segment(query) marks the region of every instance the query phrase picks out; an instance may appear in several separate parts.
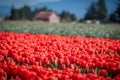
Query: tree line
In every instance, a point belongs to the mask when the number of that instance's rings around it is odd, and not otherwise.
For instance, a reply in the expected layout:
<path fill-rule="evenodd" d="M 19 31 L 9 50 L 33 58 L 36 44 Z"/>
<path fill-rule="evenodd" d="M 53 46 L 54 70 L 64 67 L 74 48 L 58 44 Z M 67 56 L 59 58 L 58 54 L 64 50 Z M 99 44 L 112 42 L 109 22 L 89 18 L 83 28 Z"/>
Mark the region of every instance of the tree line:
<path fill-rule="evenodd" d="M 34 20 L 35 15 L 41 11 L 51 11 L 49 10 L 45 7 L 39 8 L 41 9 L 36 8 L 32 11 L 29 6 L 25 5 L 23 7 L 18 9 L 13 6 L 12 6 L 10 19 L 15 20 Z"/>
<path fill-rule="evenodd" d="M 83 20 L 98 20 L 102 21 L 109 20 L 111 22 L 120 22 L 120 0 L 118 0 L 117 5 L 118 5 L 115 11 L 113 12 L 109 15 L 108 14 L 106 7 L 106 5 L 105 0 L 98 0 L 98 2 L 94 2 L 94 1 L 90 4 L 89 8 L 88 8 Z M 33 9 L 35 10 L 31 10 L 29 6 L 25 5 L 23 7 L 18 9 L 13 6 L 12 6 L 11 10 L 11 14 L 10 19 L 13 20 L 34 20 L 36 15 L 40 12 L 43 11 L 51 11 L 52 13 L 52 10 L 51 10 L 46 7 L 38 8 Z M 72 13 L 71 13 L 68 11 L 63 11 L 59 14 L 57 15 L 59 15 L 62 22 L 67 22 L 76 21 L 77 19 L 76 15 Z"/>
<path fill-rule="evenodd" d="M 13 20 L 34 20 L 36 15 L 40 12 L 43 11 L 48 11 L 53 12 L 53 11 L 44 6 L 45 7 L 40 8 L 36 8 L 32 11 L 29 6 L 25 5 L 23 7 L 18 9 L 13 6 L 12 6 L 10 19 Z M 76 18 L 75 14 L 71 13 L 67 11 L 62 11 L 60 14 L 56 13 L 57 14 L 60 16 L 61 21 L 66 22 L 74 21 L 78 19 Z"/>
<path fill-rule="evenodd" d="M 117 1 L 118 4 L 116 5 L 118 5 L 115 11 L 114 11 L 110 14 L 108 14 L 106 7 L 105 0 L 98 0 L 98 2 L 94 3 L 96 2 L 92 2 L 88 9 L 86 14 L 85 15 L 84 19 L 89 20 L 95 20 L 106 21 L 107 19 L 107 21 L 115 23 L 116 22 L 120 22 L 120 0 Z"/>

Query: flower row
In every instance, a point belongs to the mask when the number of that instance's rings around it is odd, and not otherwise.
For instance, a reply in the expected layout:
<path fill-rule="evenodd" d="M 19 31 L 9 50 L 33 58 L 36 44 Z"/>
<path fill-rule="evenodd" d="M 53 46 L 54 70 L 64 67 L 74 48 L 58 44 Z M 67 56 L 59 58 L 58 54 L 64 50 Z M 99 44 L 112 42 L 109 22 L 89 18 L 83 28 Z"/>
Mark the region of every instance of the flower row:
<path fill-rule="evenodd" d="M 35 35 L 29 34 L 9 33 L 0 32 L 0 78 L 3 80 L 7 79 L 16 80 L 90 80 L 88 79 L 93 80 L 97 79 L 102 80 L 109 80 L 113 79 L 118 80 L 120 79 L 120 40 L 114 40 L 99 38 L 86 38 L 77 36 L 75 37 L 66 36 L 62 37 L 63 36 L 49 35 L 43 35 L 37 34 Z"/>

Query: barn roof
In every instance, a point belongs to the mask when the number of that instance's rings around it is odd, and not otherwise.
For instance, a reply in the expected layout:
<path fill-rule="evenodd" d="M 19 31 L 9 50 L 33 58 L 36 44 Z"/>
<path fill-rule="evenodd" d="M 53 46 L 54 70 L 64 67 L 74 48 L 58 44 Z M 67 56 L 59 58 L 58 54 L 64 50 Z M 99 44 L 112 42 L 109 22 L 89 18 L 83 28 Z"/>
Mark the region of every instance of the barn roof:
<path fill-rule="evenodd" d="M 48 19 L 53 12 L 41 12 L 37 14 L 35 18 L 44 19 Z"/>

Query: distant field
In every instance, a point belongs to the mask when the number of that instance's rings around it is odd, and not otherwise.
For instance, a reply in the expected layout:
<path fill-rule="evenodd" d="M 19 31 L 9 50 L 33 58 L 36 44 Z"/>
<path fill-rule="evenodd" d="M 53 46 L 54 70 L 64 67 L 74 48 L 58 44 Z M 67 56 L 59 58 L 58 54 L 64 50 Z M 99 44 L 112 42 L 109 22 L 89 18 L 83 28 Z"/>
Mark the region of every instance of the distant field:
<path fill-rule="evenodd" d="M 24 33 L 28 33 L 39 34 L 37 33 L 44 34 L 49 34 L 60 35 L 64 36 L 68 35 L 71 36 L 80 36 L 91 37 L 95 37 L 99 38 L 100 37 L 114 39 L 120 39 L 120 25 L 116 24 L 108 24 L 102 25 L 104 24 L 99 25 L 93 24 L 86 24 L 78 23 L 80 24 L 72 23 L 62 23 L 56 24 L 50 23 L 36 22 L 38 21 L 34 22 L 36 21 L 29 22 L 31 21 L 3 21 L 1 22 L 0 23 L 0 32 L 13 32 Z"/>

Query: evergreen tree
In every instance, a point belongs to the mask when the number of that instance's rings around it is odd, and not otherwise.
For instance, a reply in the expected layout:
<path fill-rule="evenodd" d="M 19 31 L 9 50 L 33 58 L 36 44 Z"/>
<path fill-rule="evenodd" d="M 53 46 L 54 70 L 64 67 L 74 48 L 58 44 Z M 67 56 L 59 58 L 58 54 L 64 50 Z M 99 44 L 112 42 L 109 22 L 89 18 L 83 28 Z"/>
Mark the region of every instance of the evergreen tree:
<path fill-rule="evenodd" d="M 32 18 L 34 19 L 37 13 L 38 14 L 40 12 L 38 8 L 35 8 L 33 12 L 32 13 Z"/>
<path fill-rule="evenodd" d="M 116 13 L 117 19 L 120 23 L 120 0 L 118 0 L 118 6 L 115 13 Z"/>
<path fill-rule="evenodd" d="M 19 20 L 20 16 L 19 14 L 19 10 L 15 9 L 13 5 L 11 11 L 11 15 L 10 19 L 15 20 Z"/>
<path fill-rule="evenodd" d="M 85 14 L 85 18 L 83 19 L 93 20 L 98 18 L 97 15 L 97 10 L 96 5 L 93 1 L 92 3 L 88 9 L 87 13 Z"/>
<path fill-rule="evenodd" d="M 63 22 L 68 22 L 75 21 L 77 19 L 75 15 L 76 14 L 73 14 L 67 11 L 63 11 L 60 15 L 62 23 Z"/>
<path fill-rule="evenodd" d="M 61 17 L 61 21 L 66 22 L 70 21 L 69 12 L 65 11 L 63 11 L 60 16 Z"/>
<path fill-rule="evenodd" d="M 10 19 L 12 19 L 13 21 L 14 17 L 14 6 L 12 6 L 11 10 L 11 14 Z"/>
<path fill-rule="evenodd" d="M 29 7 L 25 5 L 25 6 L 19 9 L 14 8 L 14 6 L 12 6 L 11 12 L 11 16 L 10 19 L 15 20 L 31 20 L 32 18 L 31 13 L 32 13 Z"/>
<path fill-rule="evenodd" d="M 76 14 L 71 14 L 71 21 L 76 21 L 77 19 L 75 15 Z"/>
<path fill-rule="evenodd" d="M 46 6 L 45 6 L 41 8 L 40 7 L 40 11 L 47 11 L 48 10 Z"/>
<path fill-rule="evenodd" d="M 110 16 L 109 20 L 114 23 L 117 21 L 116 16 L 115 12 L 114 14 L 113 12 Z"/>
<path fill-rule="evenodd" d="M 22 20 L 31 20 L 32 17 L 30 16 L 32 15 L 31 12 L 30 7 L 29 7 L 26 5 L 20 9 L 19 12 L 21 19 Z"/>
<path fill-rule="evenodd" d="M 97 12 L 98 10 L 98 19 L 101 20 L 105 19 L 107 15 L 107 11 L 105 3 L 105 0 L 99 0 L 97 4 L 98 8 Z"/>

